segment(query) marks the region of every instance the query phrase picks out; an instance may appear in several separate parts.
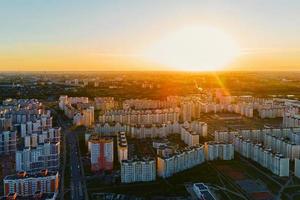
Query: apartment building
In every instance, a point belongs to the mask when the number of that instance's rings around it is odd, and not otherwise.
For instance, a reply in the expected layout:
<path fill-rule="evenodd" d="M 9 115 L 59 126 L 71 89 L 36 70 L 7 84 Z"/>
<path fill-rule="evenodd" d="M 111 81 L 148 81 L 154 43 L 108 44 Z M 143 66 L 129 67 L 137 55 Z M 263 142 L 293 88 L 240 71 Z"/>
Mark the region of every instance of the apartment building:
<path fill-rule="evenodd" d="M 117 145 L 118 155 L 118 159 L 120 163 L 124 160 L 128 160 L 128 146 L 126 137 L 126 133 L 124 132 L 119 132 L 118 134 L 117 141 L 118 147 Z"/>
<path fill-rule="evenodd" d="M 18 174 L 6 176 L 3 180 L 4 188 L 4 195 L 8 195 L 14 193 L 18 194 L 17 195 L 26 197 L 28 196 L 35 195 L 37 191 L 38 192 L 47 193 L 56 193 L 58 192 L 59 182 L 59 176 L 58 172 L 54 171 L 42 170 L 40 172 L 36 173 L 28 173 L 24 171 L 17 173 Z"/>
<path fill-rule="evenodd" d="M 91 158 L 90 156 L 91 166 L 91 170 L 94 171 L 112 170 L 113 168 L 113 161 L 114 159 L 113 154 L 114 156 L 113 140 L 112 138 L 102 137 L 98 135 L 93 135 L 89 137 L 88 145 L 90 150 Z"/>
<path fill-rule="evenodd" d="M 261 143 L 267 148 L 271 148 L 274 152 L 278 152 L 284 156 L 292 160 L 296 158 L 300 158 L 300 128 L 274 128 L 272 129 L 265 129 L 243 130 L 239 130 L 234 132 L 220 131 L 216 131 L 214 135 L 216 141 L 221 141 L 228 142 L 232 143 L 235 136 L 242 136 L 245 140 L 249 140 L 256 143 Z"/>
<path fill-rule="evenodd" d="M 113 122 L 118 122 L 128 124 L 156 124 L 156 123 L 160 124 L 169 122 L 175 122 L 179 121 L 180 108 L 169 108 L 169 109 L 165 109 L 145 110 L 113 110 L 105 112 L 104 114 L 99 116 L 99 119 L 100 123 Z"/>
<path fill-rule="evenodd" d="M 200 145 L 199 144 L 199 134 L 198 134 L 194 131 L 191 130 L 191 129 L 184 127 L 182 127 L 181 130 L 180 137 L 181 135 L 181 140 L 186 144 L 191 147 L 192 146 Z"/>
<path fill-rule="evenodd" d="M 188 148 L 178 151 L 174 152 L 173 154 L 167 155 L 159 155 L 157 158 L 157 175 L 163 178 L 171 177 L 172 176 L 177 173 L 188 169 L 198 165 L 204 162 L 205 160 L 204 151 L 204 147 L 199 145 L 197 146 Z"/>
<path fill-rule="evenodd" d="M 289 176 L 289 158 L 284 157 L 284 155 L 277 153 L 273 149 L 264 147 L 263 145 L 259 143 L 254 143 L 250 141 L 252 140 L 246 139 L 245 139 L 241 136 L 237 136 L 239 137 L 235 137 L 234 146 L 235 146 L 235 150 L 243 156 L 256 162 L 264 167 L 268 169 L 273 173 L 281 177 L 285 176 Z"/>
<path fill-rule="evenodd" d="M 54 170 L 58 170 L 59 169 L 60 147 L 60 142 L 53 142 L 49 141 L 42 144 L 38 144 L 36 147 L 22 148 L 21 149 L 16 151 L 15 159 L 16 161 L 16 171 L 20 172 L 21 171 L 35 172 L 44 169 Z"/>
<path fill-rule="evenodd" d="M 145 159 L 124 160 L 121 163 L 121 182 L 124 183 L 143 182 L 155 181 L 156 179 L 156 161 L 153 159 L 147 159 L 143 158 Z"/>
<path fill-rule="evenodd" d="M 0 134 L 0 155 L 3 154 L 11 154 L 16 152 L 17 138 L 17 132 L 15 131 L 1 131 Z"/>
<path fill-rule="evenodd" d="M 206 142 L 204 146 L 205 159 L 208 161 L 217 160 L 230 160 L 234 159 L 234 148 L 233 144 L 229 143 L 224 143 L 220 142 L 210 141 L 211 142 Z"/>

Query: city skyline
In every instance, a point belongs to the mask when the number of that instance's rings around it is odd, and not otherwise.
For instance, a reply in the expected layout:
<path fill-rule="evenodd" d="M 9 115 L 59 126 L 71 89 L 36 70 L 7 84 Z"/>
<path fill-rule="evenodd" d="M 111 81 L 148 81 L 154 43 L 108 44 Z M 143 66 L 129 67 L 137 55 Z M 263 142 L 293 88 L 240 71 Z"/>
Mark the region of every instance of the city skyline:
<path fill-rule="evenodd" d="M 241 71 L 245 70 L 262 71 L 300 71 L 300 40 L 298 36 L 300 32 L 299 24 L 300 20 L 299 13 L 300 3 L 295 0 L 287 2 L 277 0 L 273 1 L 241 1 L 237 2 L 232 0 L 216 1 L 191 1 L 116 1 L 112 2 L 102 1 L 72 1 L 72 5 L 69 1 L 3 1 L 0 10 L 0 24 L 2 28 L 0 35 L 0 71 L 141 71 L 147 70 L 164 71 L 199 71 L 232 70 Z M 175 59 L 169 56 L 161 58 L 156 56 L 148 58 L 145 53 L 155 45 L 167 55 L 174 52 L 174 48 L 181 49 Z M 186 32 L 184 37 L 176 37 L 174 41 L 169 38 L 187 27 L 197 27 L 198 32 L 201 37 L 188 37 L 196 31 Z M 192 56 L 188 54 L 184 55 L 183 45 L 192 44 L 196 41 L 200 44 L 207 40 L 206 48 L 197 46 L 188 45 L 187 49 L 198 53 Z M 222 33 L 208 36 L 210 32 L 201 32 L 204 26 Z M 216 60 L 227 60 L 218 66 L 204 66 L 205 62 L 214 65 Z M 221 57 L 225 51 L 231 48 L 234 53 L 225 58 Z M 228 41 L 229 36 L 236 47 L 233 51 Z M 209 62 L 198 61 L 197 58 L 203 56 L 204 61 L 209 56 Z M 213 52 L 220 52 L 215 55 L 213 53 L 205 54 L 208 47 Z M 220 39 L 217 45 L 209 45 L 216 39 Z M 183 67 L 174 66 L 174 63 L 182 63 Z M 168 37 L 164 42 L 160 42 L 164 37 Z M 184 41 L 177 43 L 178 39 Z M 160 48 L 163 43 L 165 48 Z M 173 45 L 165 45 L 171 42 Z M 223 46 L 218 46 L 221 42 Z M 153 50 L 157 53 L 157 48 Z"/>

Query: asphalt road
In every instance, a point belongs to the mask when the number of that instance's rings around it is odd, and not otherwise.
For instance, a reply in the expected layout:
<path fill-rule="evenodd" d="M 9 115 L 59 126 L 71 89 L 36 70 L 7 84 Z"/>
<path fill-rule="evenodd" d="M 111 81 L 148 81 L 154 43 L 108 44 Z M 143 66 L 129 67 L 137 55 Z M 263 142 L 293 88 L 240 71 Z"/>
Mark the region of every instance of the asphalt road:
<path fill-rule="evenodd" d="M 66 173 L 71 173 L 71 199 L 74 200 L 83 200 L 88 198 L 85 185 L 85 178 L 82 172 L 81 166 L 79 149 L 76 135 L 79 131 L 72 131 L 71 129 L 71 125 L 65 120 L 63 118 L 60 114 L 56 113 L 57 115 L 57 119 L 58 125 L 62 127 L 63 134 L 65 134 L 65 138 L 66 142 L 63 144 L 67 147 L 63 150 L 66 150 L 66 148 L 70 148 L 70 164 L 71 168 L 66 170 L 65 165 L 66 164 L 64 161 L 62 168 L 65 174 Z M 62 156 L 66 157 L 66 152 L 63 152 Z M 64 189 L 62 185 L 62 189 L 61 192 L 64 193 L 65 187 Z M 62 193 L 61 195 L 62 199 L 64 196 Z M 62 179 L 64 176 L 64 174 L 62 174 Z M 53 109 L 52 112 L 56 112 Z"/>
<path fill-rule="evenodd" d="M 71 191 L 72 199 L 77 200 L 85 199 L 84 197 L 84 193 L 82 185 L 82 181 L 83 177 L 82 177 L 80 165 L 80 160 L 79 162 L 80 157 L 77 144 L 76 136 L 74 135 L 68 137 L 68 141 L 70 149 L 70 153 L 71 175 Z M 69 133 L 70 136 L 73 133 Z"/>

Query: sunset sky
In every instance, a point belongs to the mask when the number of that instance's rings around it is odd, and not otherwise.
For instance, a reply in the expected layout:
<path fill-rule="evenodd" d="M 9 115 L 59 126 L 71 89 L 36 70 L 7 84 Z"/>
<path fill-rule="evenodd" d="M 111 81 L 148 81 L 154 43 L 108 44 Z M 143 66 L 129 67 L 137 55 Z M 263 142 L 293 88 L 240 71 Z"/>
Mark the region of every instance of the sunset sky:
<path fill-rule="evenodd" d="M 73 70 L 175 70 L 180 69 L 172 66 L 176 61 L 191 64 L 188 59 L 192 59 L 195 65 L 202 63 L 196 59 L 200 54 L 204 54 L 211 41 L 215 41 L 215 38 L 209 38 L 210 32 L 202 34 L 202 27 L 209 27 L 209 30 L 217 30 L 215 37 L 221 36 L 222 50 L 227 51 L 233 43 L 238 52 L 230 56 L 230 62 L 218 69 L 223 70 L 300 70 L 300 0 L 294 0 L 163 0 L 46 0 L 1 0 L 0 5 L 0 71 Z M 177 47 L 181 47 L 186 43 L 190 44 L 185 48 L 198 52 L 192 57 L 188 54 L 183 56 L 184 51 L 176 51 L 175 58 L 169 57 L 156 59 L 159 54 L 152 60 L 144 55 L 150 48 L 154 53 L 165 49 L 170 55 Z M 210 63 L 220 60 L 223 55 L 216 47 L 209 50 L 217 53 L 212 57 L 212 53 L 208 54 Z M 189 37 L 193 30 L 186 32 L 184 36 L 178 36 L 185 27 L 200 27 L 199 32 L 191 38 Z M 198 44 L 191 47 L 198 34 L 201 40 L 197 40 Z M 200 44 L 204 41 L 208 41 L 205 47 Z M 182 44 L 177 44 L 177 40 L 182 40 Z M 199 67 L 199 71 L 207 69 Z"/>

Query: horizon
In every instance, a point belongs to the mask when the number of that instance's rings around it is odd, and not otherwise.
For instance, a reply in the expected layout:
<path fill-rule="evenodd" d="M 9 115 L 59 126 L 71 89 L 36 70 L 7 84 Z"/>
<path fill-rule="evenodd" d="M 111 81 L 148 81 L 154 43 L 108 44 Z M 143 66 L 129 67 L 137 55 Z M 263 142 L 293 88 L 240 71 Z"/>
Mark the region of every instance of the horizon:
<path fill-rule="evenodd" d="M 57 73 L 66 72 L 75 72 L 73 73 L 80 72 L 86 72 L 90 73 L 92 72 L 117 73 L 136 72 L 140 73 L 143 72 L 148 73 L 146 72 L 151 72 L 156 73 L 154 72 L 161 73 L 224 73 L 228 72 L 245 73 L 249 72 L 254 73 L 252 72 L 261 73 L 270 73 L 272 72 L 277 73 L 284 72 L 288 73 L 295 72 L 300 72 L 300 69 L 294 70 L 233 70 L 227 69 L 229 70 L 204 71 L 191 71 L 185 70 L 187 71 L 179 70 L 144 70 L 140 69 L 142 70 L 72 70 L 45 70 L 23 70 L 25 71 L 20 70 L 4 71 L 0 71 L 0 73 L 33 73 L 37 72 L 41 73 L 46 72 L 59 72 Z"/>

